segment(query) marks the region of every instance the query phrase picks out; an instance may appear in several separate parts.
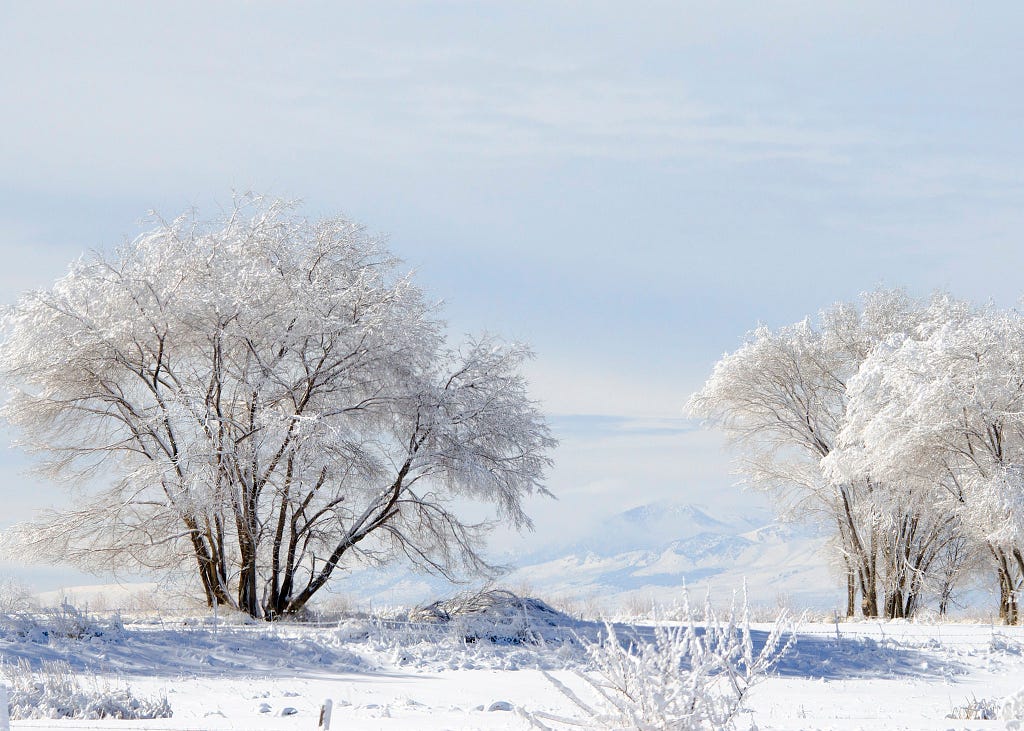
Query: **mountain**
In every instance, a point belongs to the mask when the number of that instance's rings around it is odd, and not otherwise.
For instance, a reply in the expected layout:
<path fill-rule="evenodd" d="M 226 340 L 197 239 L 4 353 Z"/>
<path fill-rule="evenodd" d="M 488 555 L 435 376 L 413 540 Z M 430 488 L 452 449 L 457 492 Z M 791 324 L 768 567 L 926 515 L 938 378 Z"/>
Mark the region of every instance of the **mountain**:
<path fill-rule="evenodd" d="M 584 539 L 562 549 L 560 553 L 583 553 L 592 552 L 601 555 L 607 555 L 638 550 L 653 550 L 662 548 L 675 541 L 691 539 L 701 534 L 714 535 L 735 535 L 770 523 L 773 519 L 769 513 L 758 511 L 745 515 L 726 518 L 714 517 L 706 506 L 660 501 L 639 506 L 613 516 L 602 523 Z"/>
<path fill-rule="evenodd" d="M 642 505 L 610 517 L 582 539 L 568 545 L 516 556 L 514 570 L 502 578 L 499 584 L 543 599 L 586 607 L 587 611 L 615 612 L 624 609 L 650 608 L 652 604 L 671 606 L 679 601 L 685 584 L 692 601 L 702 601 L 709 588 L 714 602 L 727 604 L 745 582 L 752 606 L 826 609 L 838 607 L 843 597 L 839 581 L 829 573 L 823 551 L 825 539 L 813 530 L 774 522 L 770 514 L 756 509 L 745 514 L 718 514 L 705 506 L 664 502 Z M 364 570 L 351 573 L 342 583 L 343 590 L 377 605 L 421 603 L 467 589 L 437 579 L 392 569 L 385 572 Z"/>
<path fill-rule="evenodd" d="M 745 515 L 716 515 L 703 506 L 663 503 L 641 506 L 610 518 L 593 534 L 559 556 L 541 554 L 522 558 L 517 569 L 504 579 L 511 586 L 524 585 L 544 598 L 573 600 L 612 611 L 625 607 L 640 608 L 653 604 L 670 605 L 679 601 L 685 584 L 692 600 L 702 600 L 709 588 L 714 602 L 728 604 L 733 593 L 746 585 L 751 605 L 825 609 L 835 607 L 842 598 L 838 582 L 829 573 L 822 550 L 826 539 L 812 530 L 776 523 L 761 511 Z"/>

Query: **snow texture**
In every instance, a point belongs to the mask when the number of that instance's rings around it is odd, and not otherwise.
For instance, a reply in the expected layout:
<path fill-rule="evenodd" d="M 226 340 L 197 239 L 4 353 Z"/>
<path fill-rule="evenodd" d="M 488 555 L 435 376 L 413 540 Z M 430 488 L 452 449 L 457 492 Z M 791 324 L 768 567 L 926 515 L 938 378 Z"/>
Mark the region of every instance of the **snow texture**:
<path fill-rule="evenodd" d="M 314 729 L 324 700 L 331 699 L 334 729 L 525 729 L 522 714 L 496 710 L 504 707 L 571 717 L 579 711 L 544 677 L 544 672 L 569 686 L 594 669 L 582 645 L 607 636 L 603 623 L 558 616 L 559 625 L 534 627 L 538 641 L 517 644 L 480 638 L 470 642 L 459 621 L 411 621 L 406 614 L 349 617 L 334 622 L 265 624 L 236 617 L 81 617 L 72 624 L 57 612 L 0 618 L 0 656 L 8 669 L 23 660 L 38 674 L 45 663 L 63 662 L 82 687 L 127 688 L 135 699 L 165 699 L 174 718 L 116 722 L 121 729 L 245 729 L 255 731 Z M 783 657 L 770 676 L 748 694 L 748 710 L 738 717 L 738 729 L 755 725 L 763 731 L 876 728 L 928 731 L 971 728 L 990 722 L 948 718 L 975 699 L 992 700 L 1005 723 L 1020 725 L 1024 701 L 1020 678 L 1024 677 L 1024 628 L 973 624 L 931 624 L 896 621 L 798 625 L 795 647 Z M 66 719 L 15 721 L 14 728 L 107 729 L 111 722 Z M 653 643 L 657 632 L 650 622 L 619 623 L 612 628 L 623 643 Z M 765 645 L 771 627 L 753 623 L 750 636 L 755 654 Z"/>

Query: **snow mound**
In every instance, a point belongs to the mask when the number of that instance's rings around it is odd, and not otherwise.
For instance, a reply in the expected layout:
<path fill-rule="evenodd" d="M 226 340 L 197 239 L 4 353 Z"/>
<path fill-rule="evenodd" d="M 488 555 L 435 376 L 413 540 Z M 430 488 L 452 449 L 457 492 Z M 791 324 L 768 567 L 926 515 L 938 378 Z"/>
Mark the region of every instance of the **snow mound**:
<path fill-rule="evenodd" d="M 462 594 L 411 610 L 407 618 L 412 622 L 443 624 L 458 627 L 467 642 L 485 640 L 495 644 L 510 645 L 536 644 L 563 638 L 564 631 L 579 623 L 567 615 L 554 609 L 540 599 L 519 596 L 507 590 L 490 590 L 472 594 Z"/>

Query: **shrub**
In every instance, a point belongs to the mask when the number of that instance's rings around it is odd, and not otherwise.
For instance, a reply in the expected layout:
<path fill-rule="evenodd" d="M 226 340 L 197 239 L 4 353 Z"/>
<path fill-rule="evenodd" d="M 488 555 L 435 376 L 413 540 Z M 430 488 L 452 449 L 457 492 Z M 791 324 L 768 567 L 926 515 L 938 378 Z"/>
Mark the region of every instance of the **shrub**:
<path fill-rule="evenodd" d="M 746 599 L 739 616 L 734 606 L 722 623 L 707 602 L 700 625 L 684 600 L 682 625 L 656 625 L 652 642 L 633 637 L 624 642 L 611 624 L 606 624 L 606 636 L 598 642 L 582 640 L 592 670 L 574 673 L 593 700 L 585 700 L 573 689 L 550 674 L 544 676 L 585 715 L 582 720 L 540 712 L 521 712 L 535 728 L 551 731 L 548 721 L 560 728 L 567 726 L 594 729 L 634 729 L 641 731 L 701 731 L 733 727 L 751 688 L 762 679 L 794 642 L 791 623 L 780 613 L 760 650 L 755 653 L 748 620 Z"/>
<path fill-rule="evenodd" d="M 34 671 L 28 661 L 22 659 L 15 665 L 7 665 L 2 670 L 10 685 L 9 705 L 11 719 L 69 718 L 84 719 L 114 718 L 119 719 L 146 719 L 171 717 L 172 713 L 166 697 L 151 699 L 138 699 L 128 686 L 117 687 L 98 677 L 93 677 L 89 685 L 85 686 L 66 661 L 43 662 L 39 670 Z"/>
<path fill-rule="evenodd" d="M 48 644 L 55 640 L 87 641 L 92 639 L 117 640 L 123 637 L 124 629 L 119 613 L 105 620 L 81 611 L 65 601 L 58 607 L 29 612 L 0 615 L 0 633 L 41 644 Z"/>
<path fill-rule="evenodd" d="M 1024 687 L 1016 692 L 1005 698 L 1002 703 L 999 712 L 999 718 L 1006 721 L 1006 727 L 1007 731 L 1022 731 L 1024 728 Z"/>
<path fill-rule="evenodd" d="M 980 699 L 973 697 L 963 705 L 955 708 L 946 718 L 964 720 L 996 720 L 998 717 L 997 701 L 992 699 Z"/>
<path fill-rule="evenodd" d="M 12 577 L 2 577 L 0 581 L 0 614 L 6 614 L 21 611 L 30 611 L 36 609 L 38 603 L 30 588 L 22 582 Z"/>

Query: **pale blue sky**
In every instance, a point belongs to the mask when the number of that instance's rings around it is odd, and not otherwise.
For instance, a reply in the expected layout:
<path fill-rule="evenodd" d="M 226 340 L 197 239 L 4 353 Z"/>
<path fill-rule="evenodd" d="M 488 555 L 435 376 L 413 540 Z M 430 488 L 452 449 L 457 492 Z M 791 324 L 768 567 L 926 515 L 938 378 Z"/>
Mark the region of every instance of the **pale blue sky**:
<path fill-rule="evenodd" d="M 535 393 L 554 413 L 617 416 L 619 428 L 586 430 L 579 419 L 555 421 L 565 437 L 551 486 L 564 500 L 536 505 L 540 542 L 570 514 L 594 517 L 668 495 L 722 506 L 737 503 L 719 439 L 672 422 L 717 359 L 759 321 L 780 325 L 882 283 L 1014 304 L 1022 292 L 1024 164 L 1024 7 L 1018 3 L 875 2 L 445 3 L 16 3 L 0 1 L 0 301 L 11 303 L 24 288 L 48 284 L 84 249 L 110 246 L 138 233 L 137 221 L 151 207 L 171 216 L 191 204 L 209 212 L 247 188 L 306 200 L 310 212 L 343 212 L 390 236 L 393 250 L 419 271 L 419 282 L 440 299 L 455 333 L 486 328 L 533 344 Z M 18 506 L 48 492 L 14 476 L 21 461 L 0 452 L 0 492 Z M 676 425 L 652 436 L 634 428 L 640 418 Z"/>

